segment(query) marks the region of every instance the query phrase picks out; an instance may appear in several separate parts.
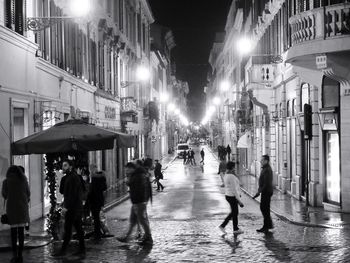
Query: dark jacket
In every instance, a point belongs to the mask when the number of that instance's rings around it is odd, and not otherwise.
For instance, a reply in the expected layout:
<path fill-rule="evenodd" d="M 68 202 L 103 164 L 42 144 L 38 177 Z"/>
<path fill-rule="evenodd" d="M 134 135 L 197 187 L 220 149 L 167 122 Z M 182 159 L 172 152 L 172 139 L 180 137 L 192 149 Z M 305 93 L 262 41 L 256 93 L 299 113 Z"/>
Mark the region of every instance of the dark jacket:
<path fill-rule="evenodd" d="M 83 205 L 83 186 L 80 177 L 75 172 L 69 171 L 71 172 L 68 172 L 64 181 L 64 187 L 63 191 L 64 199 L 64 207 L 69 210 L 73 210 L 77 212 L 78 212 L 82 211 Z"/>
<path fill-rule="evenodd" d="M 91 178 L 91 182 L 89 191 L 88 196 L 88 201 L 89 205 L 93 208 L 100 208 L 104 206 L 105 199 L 104 197 L 104 193 L 107 189 L 106 177 L 104 175 L 96 176 L 93 175 Z M 102 172 L 98 172 L 101 173 L 102 175 Z"/>
<path fill-rule="evenodd" d="M 155 165 L 154 173 L 157 180 L 158 179 L 163 179 L 163 175 L 161 169 L 162 169 L 162 165 L 158 163 L 158 164 Z"/>
<path fill-rule="evenodd" d="M 203 156 L 204 158 L 205 154 L 204 149 L 203 151 L 202 149 L 200 153 L 202 158 Z"/>
<path fill-rule="evenodd" d="M 144 168 L 139 168 L 130 176 L 128 186 L 129 184 L 129 192 L 131 201 L 133 204 L 137 204 L 147 202 L 151 198 L 151 194 L 150 183 L 149 179 L 147 176 L 147 172 Z"/>
<path fill-rule="evenodd" d="M 271 166 L 268 164 L 262 167 L 261 173 L 259 179 L 259 192 L 267 194 L 273 194 L 273 175 Z"/>
<path fill-rule="evenodd" d="M 21 175 L 13 174 L 8 177 L 3 181 L 2 190 L 2 195 L 6 201 L 6 212 L 9 220 L 9 224 L 12 225 L 29 223 L 30 221 L 29 214 L 29 210 L 30 192 L 28 183 L 27 179 L 25 175 Z"/>

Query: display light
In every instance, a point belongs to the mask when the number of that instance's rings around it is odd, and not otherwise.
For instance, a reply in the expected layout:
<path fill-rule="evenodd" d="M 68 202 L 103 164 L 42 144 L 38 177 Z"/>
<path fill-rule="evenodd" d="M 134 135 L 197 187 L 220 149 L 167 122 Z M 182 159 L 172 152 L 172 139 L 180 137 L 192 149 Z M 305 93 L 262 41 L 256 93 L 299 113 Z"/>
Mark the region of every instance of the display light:
<path fill-rule="evenodd" d="M 170 111 L 171 112 L 175 110 L 176 107 L 175 106 L 173 103 L 170 103 L 167 108 L 169 112 Z"/>
<path fill-rule="evenodd" d="M 136 76 L 138 80 L 143 81 L 147 81 L 150 77 L 150 73 L 148 68 L 142 65 L 143 66 L 139 66 L 136 71 Z"/>
<path fill-rule="evenodd" d="M 163 102 L 164 103 L 168 101 L 169 100 L 169 96 L 168 93 L 164 92 L 160 94 L 160 102 Z"/>
<path fill-rule="evenodd" d="M 85 16 L 90 12 L 91 8 L 90 1 L 88 0 L 71 0 L 70 3 L 70 10 L 73 16 L 80 17 Z"/>
<path fill-rule="evenodd" d="M 213 100 L 213 102 L 215 105 L 219 105 L 221 103 L 221 99 L 219 97 L 215 97 Z"/>
<path fill-rule="evenodd" d="M 253 48 L 252 42 L 249 38 L 245 37 L 240 38 L 237 43 L 237 49 L 240 54 L 245 55 L 251 52 Z"/>

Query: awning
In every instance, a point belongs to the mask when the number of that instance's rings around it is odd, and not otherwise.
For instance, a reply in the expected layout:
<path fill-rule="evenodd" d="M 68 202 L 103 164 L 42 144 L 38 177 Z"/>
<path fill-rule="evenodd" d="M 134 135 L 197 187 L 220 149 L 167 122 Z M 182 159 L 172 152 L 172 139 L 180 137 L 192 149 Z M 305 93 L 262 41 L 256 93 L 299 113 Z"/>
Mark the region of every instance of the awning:
<path fill-rule="evenodd" d="M 237 144 L 237 148 L 250 148 L 250 132 L 246 132 L 245 134 L 240 137 Z"/>
<path fill-rule="evenodd" d="M 136 136 L 132 135 L 124 134 L 125 133 L 116 132 L 117 134 L 117 145 L 122 148 L 129 148 L 136 147 Z"/>

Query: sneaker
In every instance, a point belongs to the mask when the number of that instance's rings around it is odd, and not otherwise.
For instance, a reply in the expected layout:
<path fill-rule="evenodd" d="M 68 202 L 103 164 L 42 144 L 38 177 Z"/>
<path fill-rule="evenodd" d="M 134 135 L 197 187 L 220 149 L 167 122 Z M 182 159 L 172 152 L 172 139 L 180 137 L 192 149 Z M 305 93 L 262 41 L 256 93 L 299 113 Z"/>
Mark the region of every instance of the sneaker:
<path fill-rule="evenodd" d="M 234 230 L 233 233 L 234 234 L 240 234 L 244 233 L 244 231 L 240 229 L 236 229 L 238 230 Z"/>
<path fill-rule="evenodd" d="M 220 226 L 218 227 L 221 232 L 226 235 L 227 233 L 224 227 Z"/>
<path fill-rule="evenodd" d="M 264 227 L 260 228 L 262 229 L 255 230 L 260 233 L 264 233 L 268 232 L 268 229 Z"/>

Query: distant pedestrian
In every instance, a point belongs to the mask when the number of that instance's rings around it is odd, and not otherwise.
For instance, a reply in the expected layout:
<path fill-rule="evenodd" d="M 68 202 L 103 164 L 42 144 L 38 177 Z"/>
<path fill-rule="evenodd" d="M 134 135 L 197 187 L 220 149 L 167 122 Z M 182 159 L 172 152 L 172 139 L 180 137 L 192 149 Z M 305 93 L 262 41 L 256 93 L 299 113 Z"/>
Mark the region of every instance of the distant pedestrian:
<path fill-rule="evenodd" d="M 260 209 L 264 218 L 264 223 L 262 228 L 257 230 L 257 232 L 266 232 L 270 229 L 273 229 L 273 223 L 271 218 L 270 209 L 271 198 L 273 194 L 273 176 L 272 169 L 270 165 L 270 157 L 267 155 L 263 155 L 261 160 L 262 168 L 259 179 L 259 186 L 258 191 L 254 198 L 258 197 L 261 193 L 261 196 Z"/>
<path fill-rule="evenodd" d="M 225 159 L 222 157 L 220 161 L 219 166 L 218 174 L 220 175 L 221 181 L 222 182 L 221 187 L 224 187 L 224 176 L 226 172 L 227 163 Z"/>
<path fill-rule="evenodd" d="M 164 186 L 160 183 L 160 180 L 163 180 L 162 166 L 157 159 L 156 161 L 155 159 L 155 167 L 154 171 L 155 177 L 155 181 L 157 184 L 157 191 L 164 190 Z"/>
<path fill-rule="evenodd" d="M 24 246 L 24 229 L 27 223 L 29 225 L 29 210 L 30 192 L 28 182 L 26 176 L 18 166 L 13 165 L 8 168 L 6 175 L 6 179 L 3 181 L 2 190 L 2 195 L 6 202 L 6 214 L 8 218 L 8 223 L 11 228 L 11 238 L 13 258 L 12 257 L 11 262 L 23 262 L 23 258 L 22 254 Z"/>
<path fill-rule="evenodd" d="M 203 147 L 200 153 L 201 157 L 201 161 L 200 164 L 201 162 L 204 166 L 204 162 L 205 154 L 204 149 Z"/>
<path fill-rule="evenodd" d="M 141 167 L 137 167 L 134 163 L 127 163 L 125 167 L 126 173 L 130 175 L 128 183 L 130 190 L 129 192 L 132 205 L 129 221 L 130 221 L 128 230 L 125 236 L 117 239 L 121 242 L 127 242 L 133 230 L 138 223 L 143 227 L 145 234 L 141 244 L 148 245 L 152 245 L 153 243 L 150 226 L 147 213 L 147 204 L 150 199 L 149 183 L 146 169 Z M 147 160 L 144 161 L 147 162 Z"/>
<path fill-rule="evenodd" d="M 187 164 L 187 152 L 185 149 L 182 154 L 183 154 L 183 164 Z"/>
<path fill-rule="evenodd" d="M 235 172 L 235 163 L 231 162 L 227 162 L 227 169 L 226 173 L 224 177 L 225 187 L 225 197 L 230 206 L 231 210 L 231 212 L 219 227 L 219 228 L 224 234 L 228 234 L 225 230 L 225 228 L 229 221 L 232 219 L 233 223 L 233 233 L 236 234 L 242 233 L 242 232 L 238 227 L 238 204 L 240 207 L 244 207 L 244 206 L 241 200 L 240 193 L 240 183 L 238 178 L 236 177 Z"/>
<path fill-rule="evenodd" d="M 195 157 L 195 153 L 193 149 L 190 150 L 191 165 L 196 165 Z"/>
<path fill-rule="evenodd" d="M 65 255 L 72 236 L 72 227 L 74 226 L 76 230 L 79 243 L 79 250 L 77 254 L 85 254 L 85 247 L 84 234 L 82 226 L 83 199 L 83 186 L 82 182 L 80 178 L 75 172 L 73 168 L 73 164 L 71 160 L 64 160 L 62 164 L 62 168 L 65 175 L 63 185 L 62 184 L 63 177 L 61 183 L 64 199 L 63 203 L 64 205 L 63 213 L 65 218 L 63 243 L 60 252 L 55 256 L 61 256 Z"/>
<path fill-rule="evenodd" d="M 88 197 L 88 201 L 91 212 L 94 222 L 94 238 L 97 240 L 101 239 L 102 235 L 101 229 L 102 231 L 100 216 L 101 209 L 103 208 L 105 200 L 105 198 L 104 194 L 107 189 L 106 177 L 105 176 L 104 172 L 100 171 L 92 174 L 91 179 L 91 183 L 89 188 Z"/>
<path fill-rule="evenodd" d="M 232 160 L 231 159 L 231 153 L 232 151 L 230 145 L 227 145 L 226 150 L 228 158 L 228 161 Z"/>

